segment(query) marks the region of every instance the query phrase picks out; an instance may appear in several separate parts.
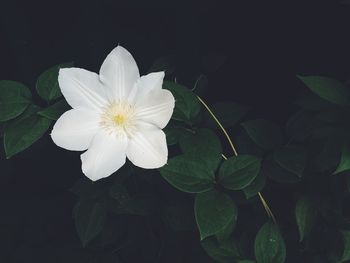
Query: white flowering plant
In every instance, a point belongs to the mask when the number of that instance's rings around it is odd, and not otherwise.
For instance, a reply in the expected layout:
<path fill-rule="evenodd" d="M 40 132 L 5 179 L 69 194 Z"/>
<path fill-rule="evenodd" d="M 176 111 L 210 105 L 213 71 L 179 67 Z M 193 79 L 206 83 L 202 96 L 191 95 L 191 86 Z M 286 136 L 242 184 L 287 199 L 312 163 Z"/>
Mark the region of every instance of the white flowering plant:
<path fill-rule="evenodd" d="M 348 175 L 350 168 L 349 88 L 342 82 L 321 76 L 297 76 L 305 91 L 297 102 L 298 111 L 289 118 L 284 128 L 271 121 L 254 117 L 248 107 L 229 101 L 207 105 L 204 94 L 210 80 L 203 75 L 199 76 L 192 87 L 186 87 L 176 81 L 176 71 L 172 70 L 167 59 L 159 60 L 148 74 L 141 74 L 133 57 L 123 46 L 118 46 L 107 55 L 98 73 L 75 67 L 70 63 L 61 64 L 48 69 L 37 78 L 36 95 L 48 106 L 42 107 L 35 105 L 31 89 L 18 81 L 0 80 L 0 124 L 6 158 L 10 158 L 27 149 L 43 136 L 50 136 L 54 144 L 69 151 L 82 151 L 80 179 L 69 189 L 78 199 L 73 211 L 77 233 L 84 247 L 109 254 L 124 253 L 122 249 L 139 236 L 135 232 L 139 221 L 133 218 L 145 218 L 152 230 L 152 224 L 163 226 L 156 229 L 172 229 L 151 235 L 161 244 L 176 232 L 191 233 L 207 254 L 201 262 L 279 263 L 288 262 L 347 262 L 350 258 L 350 214 L 345 205 L 349 198 L 350 180 Z M 162 245 L 156 245 L 155 262 L 161 262 Z M 285 202 L 275 201 L 280 196 Z"/>

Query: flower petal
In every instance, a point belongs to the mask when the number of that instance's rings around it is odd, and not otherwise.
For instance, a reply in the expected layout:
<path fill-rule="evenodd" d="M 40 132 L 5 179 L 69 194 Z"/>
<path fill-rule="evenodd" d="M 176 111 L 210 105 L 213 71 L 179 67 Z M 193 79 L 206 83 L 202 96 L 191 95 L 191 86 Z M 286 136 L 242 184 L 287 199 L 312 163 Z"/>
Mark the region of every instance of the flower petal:
<path fill-rule="evenodd" d="M 129 143 L 127 149 L 127 157 L 133 164 L 142 168 L 149 169 L 158 168 L 166 164 L 168 157 L 168 152 L 165 135 L 163 131 L 157 127 L 153 125 L 146 123 L 138 123 L 138 131 L 130 137 Z"/>
<path fill-rule="evenodd" d="M 72 150 L 81 151 L 87 149 L 93 137 L 96 133 L 99 127 L 98 128 L 99 115 L 91 111 L 75 109 L 73 109 L 64 113 L 56 122 L 51 133 L 51 137 L 55 144 L 59 146 L 68 150 Z"/>
<path fill-rule="evenodd" d="M 140 78 L 139 71 L 136 63 L 133 57 L 127 50 L 120 46 L 118 46 L 110 52 L 110 53 L 106 58 L 103 63 L 100 70 L 100 79 L 105 85 L 107 89 L 109 97 L 110 102 L 121 100 L 127 98 L 137 80 Z"/>
<path fill-rule="evenodd" d="M 90 179 L 94 181 L 107 177 L 117 171 L 120 167 L 124 165 L 126 158 L 127 137 L 118 137 L 107 133 L 103 130 L 100 130 L 95 136 L 92 141 L 88 149 L 85 153 L 81 155 L 82 165 L 82 170 L 85 175 Z"/>
<path fill-rule="evenodd" d="M 134 86 L 132 91 L 129 95 L 128 99 L 130 103 L 135 103 L 135 101 L 139 98 L 144 96 L 149 92 L 153 90 L 158 90 L 162 89 L 163 80 L 165 75 L 166 74 L 163 71 L 159 72 L 153 72 L 139 78 L 135 85 Z"/>
<path fill-rule="evenodd" d="M 143 96 L 138 99 L 135 104 L 135 119 L 140 120 L 156 125 L 160 128 L 164 128 L 167 124 L 172 116 L 175 104 L 175 100 L 173 95 L 170 91 L 163 89 L 154 89 L 149 92 Z"/>
<path fill-rule="evenodd" d="M 95 110 L 100 111 L 107 103 L 106 97 L 105 90 L 97 74 L 83 69 L 77 68 L 64 68 L 60 69 L 58 79 L 61 91 L 68 103 L 72 108 L 78 109 L 82 109 Z"/>

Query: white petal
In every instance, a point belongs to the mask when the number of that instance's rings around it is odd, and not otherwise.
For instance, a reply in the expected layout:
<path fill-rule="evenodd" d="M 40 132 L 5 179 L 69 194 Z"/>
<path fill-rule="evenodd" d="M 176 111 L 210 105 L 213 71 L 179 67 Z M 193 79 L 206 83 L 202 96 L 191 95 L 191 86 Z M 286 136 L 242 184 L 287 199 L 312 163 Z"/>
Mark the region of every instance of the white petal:
<path fill-rule="evenodd" d="M 55 144 L 59 146 L 68 150 L 72 150 L 81 151 L 87 149 L 93 137 L 96 133 L 98 129 L 99 115 L 96 113 L 91 111 L 75 109 L 73 109 L 66 112 L 59 118 L 55 124 L 51 133 L 51 136 Z"/>
<path fill-rule="evenodd" d="M 97 74 L 83 69 L 77 68 L 62 68 L 59 72 L 58 80 L 62 93 L 69 104 L 72 108 L 79 109 L 85 109 L 96 110 L 98 111 L 102 108 L 107 104 L 106 96 L 104 88 Z"/>
<path fill-rule="evenodd" d="M 130 137 L 129 143 L 127 149 L 127 157 L 133 164 L 142 168 L 148 169 L 152 169 L 161 167 L 166 164 L 168 157 L 168 152 L 165 135 L 163 131 L 157 127 L 153 125 L 145 123 L 138 123 L 138 131 Z"/>
<path fill-rule="evenodd" d="M 130 93 L 129 98 L 129 102 L 134 103 L 136 99 L 144 96 L 149 92 L 153 90 L 158 90 L 162 89 L 163 80 L 165 75 L 163 71 L 159 72 L 153 72 L 139 78 L 134 87 L 133 86 L 133 91 Z"/>
<path fill-rule="evenodd" d="M 83 154 L 81 155 L 82 165 L 82 170 L 85 175 L 90 179 L 94 181 L 107 177 L 117 171 L 120 167 L 124 165 L 126 158 L 127 137 L 117 137 L 117 136 L 108 134 L 106 131 L 102 130 L 96 134 L 91 143 L 88 150 Z"/>
<path fill-rule="evenodd" d="M 100 70 L 100 79 L 105 85 L 107 89 L 109 97 L 110 102 L 119 100 L 123 100 L 128 97 L 128 96 L 137 80 L 140 78 L 139 71 L 136 63 L 133 57 L 127 50 L 120 46 L 118 46 L 110 52 L 110 53 L 106 58 L 103 63 Z"/>
<path fill-rule="evenodd" d="M 135 119 L 140 120 L 156 125 L 160 128 L 164 128 L 168 123 L 173 113 L 174 108 L 175 104 L 175 100 L 174 97 L 170 91 L 163 89 L 154 89 L 149 92 L 143 96 L 138 98 L 135 104 Z"/>

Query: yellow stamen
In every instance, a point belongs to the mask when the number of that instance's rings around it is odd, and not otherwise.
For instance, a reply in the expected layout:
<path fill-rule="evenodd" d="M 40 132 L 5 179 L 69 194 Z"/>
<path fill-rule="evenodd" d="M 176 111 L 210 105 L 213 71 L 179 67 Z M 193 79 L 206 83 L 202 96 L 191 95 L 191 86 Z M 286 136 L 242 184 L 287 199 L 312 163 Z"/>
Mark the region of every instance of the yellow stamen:
<path fill-rule="evenodd" d="M 114 122 L 118 125 L 122 125 L 126 122 L 126 118 L 125 116 L 121 114 L 118 114 L 113 117 Z"/>

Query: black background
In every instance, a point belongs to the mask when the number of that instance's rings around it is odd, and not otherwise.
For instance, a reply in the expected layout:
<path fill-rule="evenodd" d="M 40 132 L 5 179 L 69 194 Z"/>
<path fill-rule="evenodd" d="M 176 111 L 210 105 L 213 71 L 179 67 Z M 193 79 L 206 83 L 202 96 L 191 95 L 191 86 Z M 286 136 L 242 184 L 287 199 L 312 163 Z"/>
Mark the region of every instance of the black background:
<path fill-rule="evenodd" d="M 145 73 L 155 59 L 168 54 L 176 55 L 179 65 L 179 81 L 192 86 L 196 78 L 203 70 L 199 61 L 208 54 L 220 54 L 226 58 L 224 65 L 215 72 L 207 74 L 209 81 L 208 101 L 229 100 L 252 106 L 257 116 L 284 123 L 293 109 L 293 101 L 304 88 L 296 78 L 296 74 L 315 74 L 329 76 L 344 80 L 350 79 L 350 30 L 350 5 L 337 1 L 319 2 L 295 1 L 290 4 L 255 3 L 251 1 L 232 1 L 231 5 L 198 1 L 116 1 L 108 0 L 94 1 L 90 0 L 80 1 L 7 1 L 1 0 L 0 14 L 0 79 L 10 79 L 23 82 L 34 90 L 36 77 L 49 66 L 68 61 L 74 61 L 76 66 L 97 72 L 106 55 L 119 43 L 132 53 L 138 63 L 141 73 Z M 0 262 L 89 262 L 76 234 L 71 212 L 76 200 L 68 190 L 77 179 L 81 177 L 79 154 L 59 149 L 46 137 L 30 149 L 8 161 L 1 161 L 1 171 L 11 167 L 11 173 L 0 176 Z M 183 262 L 190 262 L 191 240 L 173 243 L 183 255 Z M 161 262 L 172 262 L 169 255 Z M 153 262 L 143 258 L 143 262 Z M 37 98 L 37 103 L 43 103 Z"/>

